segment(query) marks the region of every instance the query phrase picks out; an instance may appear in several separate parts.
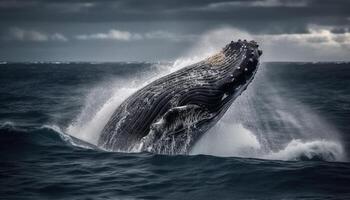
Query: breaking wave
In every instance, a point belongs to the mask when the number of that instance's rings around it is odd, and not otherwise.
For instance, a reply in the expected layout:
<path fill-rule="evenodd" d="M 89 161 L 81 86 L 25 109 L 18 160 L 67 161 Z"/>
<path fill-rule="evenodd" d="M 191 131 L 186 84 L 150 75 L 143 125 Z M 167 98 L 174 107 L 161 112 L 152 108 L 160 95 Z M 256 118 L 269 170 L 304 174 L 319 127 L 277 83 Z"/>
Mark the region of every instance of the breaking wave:
<path fill-rule="evenodd" d="M 265 159 L 280 160 L 290 161 L 305 160 L 315 160 L 338 161 L 344 161 L 345 159 L 344 154 L 344 150 L 341 144 L 337 142 L 324 140 L 318 140 L 306 142 L 296 139 L 288 143 L 285 148 L 276 152 L 272 152 L 266 155 L 261 156 Z"/>

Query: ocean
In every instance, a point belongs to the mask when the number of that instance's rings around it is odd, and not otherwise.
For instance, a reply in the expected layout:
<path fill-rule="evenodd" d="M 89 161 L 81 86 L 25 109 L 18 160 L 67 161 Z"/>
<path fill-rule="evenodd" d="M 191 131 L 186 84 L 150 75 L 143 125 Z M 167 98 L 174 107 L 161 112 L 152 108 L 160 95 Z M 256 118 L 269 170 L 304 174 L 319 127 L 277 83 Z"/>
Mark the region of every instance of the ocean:
<path fill-rule="evenodd" d="M 10 63 L 2 62 L 0 69 L 0 199 L 161 199 L 350 199 L 350 166 L 349 162 L 350 140 L 350 63 L 342 62 L 311 63 L 293 62 L 268 62 L 262 63 L 253 81 L 248 88 L 233 104 L 223 118 L 196 143 L 189 155 L 162 155 L 145 152 L 109 152 L 99 149 L 95 145 L 101 131 L 116 107 L 128 96 L 144 85 L 161 76 L 182 67 L 181 62 L 169 63 L 126 62 L 106 63 L 71 62 L 65 63 Z"/>

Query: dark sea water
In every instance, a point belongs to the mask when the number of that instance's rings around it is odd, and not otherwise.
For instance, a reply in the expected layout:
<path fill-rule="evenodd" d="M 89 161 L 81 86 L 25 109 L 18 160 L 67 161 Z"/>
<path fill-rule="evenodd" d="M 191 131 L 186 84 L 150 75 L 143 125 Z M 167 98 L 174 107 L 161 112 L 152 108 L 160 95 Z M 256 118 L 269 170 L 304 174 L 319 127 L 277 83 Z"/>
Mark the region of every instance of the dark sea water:
<path fill-rule="evenodd" d="M 237 99 L 220 122 L 197 142 L 190 155 L 158 155 L 145 152 L 108 152 L 94 148 L 94 144 L 101 130 L 118 104 L 138 88 L 157 77 L 176 69 L 172 63 L 2 63 L 0 70 L 0 199 L 350 199 L 350 166 L 349 162 L 350 144 L 350 63 L 263 63 L 247 91 Z"/>

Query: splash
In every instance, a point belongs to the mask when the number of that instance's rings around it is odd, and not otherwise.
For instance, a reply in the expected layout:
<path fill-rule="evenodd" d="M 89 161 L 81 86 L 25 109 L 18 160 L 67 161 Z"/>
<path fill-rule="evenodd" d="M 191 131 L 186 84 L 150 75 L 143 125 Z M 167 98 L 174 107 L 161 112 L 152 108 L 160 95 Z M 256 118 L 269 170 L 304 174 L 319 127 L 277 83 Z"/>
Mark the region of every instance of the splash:
<path fill-rule="evenodd" d="M 247 157 L 265 159 L 288 160 L 318 159 L 330 161 L 343 161 L 347 159 L 338 133 L 327 121 L 301 103 L 281 96 L 284 91 L 272 81 L 269 80 L 268 73 L 262 65 L 255 79 L 242 96 L 237 99 L 221 121 L 204 135 L 201 139 L 193 148 L 191 154 L 205 154 L 219 156 L 228 156 Z M 223 28 L 211 31 L 202 35 L 196 44 L 172 64 L 156 64 L 145 74 L 136 74 L 128 78 L 120 78 L 114 81 L 108 81 L 92 89 L 86 99 L 85 104 L 81 112 L 67 128 L 65 132 L 77 138 L 92 144 L 96 145 L 101 131 L 117 107 L 132 93 L 158 78 L 201 60 L 216 52 L 231 40 L 236 40 L 240 38 L 255 39 L 247 33 L 233 28 Z M 140 150 L 136 148 L 131 151 L 136 152 Z"/>
<path fill-rule="evenodd" d="M 257 138 L 254 133 L 249 130 L 244 128 L 242 124 L 232 124 L 224 122 L 220 122 L 206 133 L 203 137 L 193 148 L 190 154 L 194 155 L 198 154 L 202 154 L 218 156 L 229 157 L 233 156 L 240 157 L 256 157 L 257 153 L 261 148 L 261 146 Z"/>
<path fill-rule="evenodd" d="M 203 137 L 194 147 L 191 154 L 204 154 L 220 156 L 246 157 L 251 158 L 278 160 L 314 160 L 337 161 L 346 161 L 347 159 L 341 140 L 340 135 L 337 130 L 317 113 L 298 101 L 281 95 L 290 91 L 275 84 L 270 80 L 268 74 L 273 73 L 262 66 L 255 79 L 246 92 L 235 101 L 221 121 L 203 136 Z"/>
<path fill-rule="evenodd" d="M 325 140 L 305 141 L 300 140 L 296 139 L 288 143 L 285 148 L 275 152 L 272 152 L 266 155 L 260 156 L 265 159 L 295 161 L 300 160 L 315 160 L 338 161 L 343 161 L 345 160 L 343 147 L 337 142 Z"/>
<path fill-rule="evenodd" d="M 162 63 L 154 64 L 147 73 L 134 74 L 132 77 L 124 78 L 119 76 L 117 80 L 104 82 L 92 89 L 88 94 L 85 101 L 84 106 L 81 112 L 65 130 L 68 134 L 96 146 L 102 130 L 112 115 L 115 109 L 129 96 L 139 89 L 153 81 L 163 76 L 173 72 L 192 63 L 196 63 L 196 60 L 190 59 L 180 59 L 173 63 L 174 64 Z"/>
<path fill-rule="evenodd" d="M 241 157 L 274 160 L 294 161 L 305 160 L 343 161 L 346 161 L 346 155 L 343 147 L 340 142 L 325 139 L 319 140 L 304 141 L 300 139 L 293 139 L 280 149 L 274 150 L 271 148 L 267 151 L 262 148 L 262 145 L 253 132 L 248 129 L 244 128 L 242 124 L 229 124 L 221 122 L 208 132 L 194 147 L 190 154 L 195 155 L 201 154 L 225 157 Z"/>
<path fill-rule="evenodd" d="M 87 99 L 84 107 L 82 111 L 75 121 L 69 125 L 66 131 L 68 134 L 87 142 L 96 145 L 100 133 L 109 119 L 112 115 L 114 111 L 120 104 L 120 103 L 135 91 L 137 90 L 137 86 L 133 85 L 129 87 L 121 87 L 116 82 L 114 85 L 116 89 L 107 88 L 96 88 L 92 90 Z M 103 97 L 97 98 L 101 95 L 108 93 L 113 95 L 107 95 L 107 97 Z"/>

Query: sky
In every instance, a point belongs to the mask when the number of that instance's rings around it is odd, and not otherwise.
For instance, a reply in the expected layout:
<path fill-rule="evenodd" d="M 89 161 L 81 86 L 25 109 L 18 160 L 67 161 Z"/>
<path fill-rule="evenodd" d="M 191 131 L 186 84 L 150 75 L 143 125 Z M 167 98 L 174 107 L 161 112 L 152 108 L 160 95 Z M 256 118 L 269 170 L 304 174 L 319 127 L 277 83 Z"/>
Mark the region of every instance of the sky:
<path fill-rule="evenodd" d="M 170 0 L 19 0 L 0 0 L 0 61 L 88 61 L 106 62 L 115 61 L 172 61 L 181 57 L 196 56 L 218 50 L 232 40 L 245 39 L 258 41 L 263 52 L 263 61 L 350 61 L 350 0 L 344 0 Z"/>

